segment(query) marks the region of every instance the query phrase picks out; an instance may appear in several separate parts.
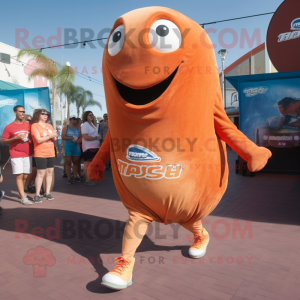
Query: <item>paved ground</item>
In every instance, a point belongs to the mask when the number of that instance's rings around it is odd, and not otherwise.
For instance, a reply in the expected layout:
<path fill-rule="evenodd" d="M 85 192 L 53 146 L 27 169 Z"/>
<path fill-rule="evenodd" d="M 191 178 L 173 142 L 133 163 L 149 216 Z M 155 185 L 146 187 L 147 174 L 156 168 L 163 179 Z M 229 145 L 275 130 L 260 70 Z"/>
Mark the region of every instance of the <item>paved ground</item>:
<path fill-rule="evenodd" d="M 56 200 L 33 205 L 29 207 L 21 206 L 17 197 L 9 164 L 4 171 L 5 182 L 0 186 L 7 194 L 2 202 L 3 211 L 0 217 L 0 299 L 6 300 L 15 299 L 161 299 L 230 299 L 235 300 L 300 299 L 300 262 L 299 258 L 300 242 L 300 176 L 258 173 L 254 178 L 238 176 L 231 170 L 227 192 L 213 213 L 204 220 L 205 225 L 211 236 L 211 240 L 206 256 L 201 260 L 192 260 L 186 255 L 190 244 L 188 232 L 182 228 L 154 224 L 143 241 L 137 252 L 133 280 L 133 286 L 123 291 L 112 291 L 100 286 L 102 276 L 114 266 L 113 260 L 121 251 L 122 231 L 128 214 L 120 201 L 114 186 L 111 171 L 106 171 L 105 180 L 95 187 L 87 187 L 82 184 L 66 185 L 65 180 L 61 178 L 61 166 L 56 167 L 56 185 L 53 194 Z M 37 267 L 27 254 L 28 250 L 35 251 L 34 257 L 47 267 Z M 232 168 L 236 157 L 234 152 L 228 151 L 229 163 Z"/>

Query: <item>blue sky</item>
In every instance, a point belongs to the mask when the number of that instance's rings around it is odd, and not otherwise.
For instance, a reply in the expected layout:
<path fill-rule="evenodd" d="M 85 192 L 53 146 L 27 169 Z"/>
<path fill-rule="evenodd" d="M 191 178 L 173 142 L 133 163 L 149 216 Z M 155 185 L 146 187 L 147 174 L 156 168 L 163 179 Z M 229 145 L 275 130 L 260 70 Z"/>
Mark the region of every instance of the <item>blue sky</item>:
<path fill-rule="evenodd" d="M 99 1 L 92 0 L 80 1 L 76 0 L 70 1 L 59 0 L 45 1 L 30 0 L 26 1 L 16 0 L 12 4 L 7 1 L 1 4 L 1 13 L 0 24 L 1 28 L 0 41 L 16 47 L 16 30 L 20 29 L 30 34 L 26 41 L 33 48 L 33 39 L 37 36 L 41 36 L 47 39 L 52 36 L 57 36 L 57 32 L 61 27 L 62 35 L 61 42 L 64 43 L 64 30 L 68 28 L 76 29 L 77 34 L 76 38 L 80 40 L 80 30 L 87 27 L 92 30 L 96 36 L 104 28 L 111 28 L 117 18 L 127 12 L 137 8 L 149 6 L 162 6 L 174 9 L 184 14 L 198 23 L 203 23 L 269 12 L 274 12 L 283 1 L 279 0 L 254 0 L 250 1 L 238 0 L 197 0 L 173 1 L 169 0 L 151 1 L 139 1 L 135 0 L 121 1 Z M 247 43 L 241 48 L 241 33 L 246 31 L 250 38 L 255 31 L 260 38 L 261 43 L 265 42 L 267 30 L 272 15 L 258 17 L 209 25 L 204 29 L 212 28 L 216 32 L 208 34 L 216 45 L 215 52 L 223 48 L 220 42 L 220 34 L 223 29 L 230 28 L 221 40 L 228 45 L 233 42 L 233 35 L 228 31 L 233 31 L 238 37 L 237 44 L 229 48 L 229 53 L 226 58 L 225 67 L 229 65 L 258 45 L 256 40 L 251 47 Z M 88 45 L 83 49 L 78 46 L 74 49 L 54 49 L 44 50 L 47 55 L 60 63 L 69 61 L 72 67 L 77 67 L 79 73 L 84 70 L 84 74 L 102 81 L 101 68 L 103 49 L 96 43 L 96 49 L 91 49 Z M 94 98 L 102 104 L 102 112 L 96 107 L 91 108 L 97 116 L 102 116 L 106 109 L 103 86 L 81 78 L 77 75 L 75 83 L 94 93 Z M 75 107 L 71 106 L 71 113 L 76 113 Z M 219 57 L 217 57 L 218 65 L 221 66 Z M 21 43 L 21 48 L 25 47 Z"/>

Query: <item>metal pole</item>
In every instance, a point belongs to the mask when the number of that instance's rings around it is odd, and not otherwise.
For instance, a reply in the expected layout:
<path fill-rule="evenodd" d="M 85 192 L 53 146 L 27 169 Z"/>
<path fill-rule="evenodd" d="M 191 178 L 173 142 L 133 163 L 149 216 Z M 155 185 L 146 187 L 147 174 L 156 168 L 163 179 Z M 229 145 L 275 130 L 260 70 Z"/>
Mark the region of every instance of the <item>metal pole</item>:
<path fill-rule="evenodd" d="M 64 114 L 63 103 L 62 95 L 63 97 L 62 92 L 60 96 L 62 97 L 60 97 L 61 105 L 61 127 L 63 127 L 63 122 L 64 116 L 63 118 Z"/>
<path fill-rule="evenodd" d="M 61 130 L 63 127 L 63 106 L 62 97 L 62 93 L 60 94 L 61 98 L 60 96 L 60 101 L 61 103 L 60 102 L 61 106 Z M 63 53 L 62 55 L 62 66 L 63 64 Z"/>
<path fill-rule="evenodd" d="M 225 93 L 224 88 L 225 86 L 224 81 L 225 83 L 224 76 L 224 62 L 222 59 L 222 95 L 224 107 L 226 108 L 225 98 L 224 95 Z"/>
<path fill-rule="evenodd" d="M 62 95 L 62 91 L 60 90 L 60 98 L 61 114 L 61 127 L 63 124 L 63 108 Z M 65 84 L 67 81 L 70 74 L 70 66 L 68 66 L 68 75 L 65 81 L 61 86 L 57 87 L 57 91 L 62 88 Z"/>

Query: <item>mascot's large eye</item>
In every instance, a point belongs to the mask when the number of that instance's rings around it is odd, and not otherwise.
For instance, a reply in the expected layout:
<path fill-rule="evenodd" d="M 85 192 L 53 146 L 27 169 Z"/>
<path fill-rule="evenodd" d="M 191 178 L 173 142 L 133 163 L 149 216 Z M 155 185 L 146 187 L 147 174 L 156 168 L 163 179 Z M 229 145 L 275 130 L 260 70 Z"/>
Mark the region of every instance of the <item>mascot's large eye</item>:
<path fill-rule="evenodd" d="M 168 20 L 164 19 L 160 19 L 153 23 L 153 24 L 150 29 L 149 36 L 149 40 L 151 45 L 157 50 L 161 52 L 171 52 L 176 50 L 180 47 L 182 40 L 181 32 L 180 31 L 178 27 L 172 22 Z"/>
<path fill-rule="evenodd" d="M 125 26 L 121 25 L 114 30 L 110 37 L 108 45 L 108 53 L 112 56 L 116 55 L 121 49 L 124 43 L 124 27 Z"/>

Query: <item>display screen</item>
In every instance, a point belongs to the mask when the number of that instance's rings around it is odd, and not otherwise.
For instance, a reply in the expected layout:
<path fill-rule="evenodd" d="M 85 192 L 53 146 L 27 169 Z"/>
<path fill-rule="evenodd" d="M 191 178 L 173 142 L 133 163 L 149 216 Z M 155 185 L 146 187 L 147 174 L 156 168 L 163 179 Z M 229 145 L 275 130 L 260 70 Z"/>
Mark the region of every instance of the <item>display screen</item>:
<path fill-rule="evenodd" d="M 300 78 L 290 78 L 286 79 L 271 80 L 252 82 L 242 82 L 239 84 L 240 110 L 240 130 L 250 139 L 258 145 L 266 147 L 270 146 L 280 148 L 300 147 Z"/>

